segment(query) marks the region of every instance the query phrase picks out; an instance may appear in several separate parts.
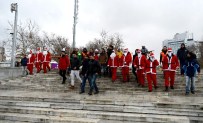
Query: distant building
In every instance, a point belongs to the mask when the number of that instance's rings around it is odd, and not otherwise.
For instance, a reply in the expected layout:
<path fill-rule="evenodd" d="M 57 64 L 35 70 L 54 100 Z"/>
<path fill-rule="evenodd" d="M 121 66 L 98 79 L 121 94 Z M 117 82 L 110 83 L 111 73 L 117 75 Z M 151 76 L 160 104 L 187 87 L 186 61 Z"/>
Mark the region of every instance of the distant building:
<path fill-rule="evenodd" d="M 181 43 L 185 43 L 186 46 L 190 46 L 195 44 L 195 41 L 193 39 L 193 33 L 186 32 L 184 33 L 176 33 L 173 38 L 173 39 L 164 40 L 162 45 L 164 46 L 171 47 L 173 49 L 173 53 L 177 54 L 177 51 L 180 47 Z"/>

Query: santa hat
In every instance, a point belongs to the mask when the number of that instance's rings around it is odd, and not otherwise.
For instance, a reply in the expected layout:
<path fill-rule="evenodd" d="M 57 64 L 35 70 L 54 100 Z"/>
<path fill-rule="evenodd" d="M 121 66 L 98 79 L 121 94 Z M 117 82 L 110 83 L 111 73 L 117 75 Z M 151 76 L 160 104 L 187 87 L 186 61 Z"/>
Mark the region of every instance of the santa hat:
<path fill-rule="evenodd" d="M 48 48 L 46 47 L 44 47 L 44 51 L 48 51 Z"/>
<path fill-rule="evenodd" d="M 154 57 L 154 53 L 150 53 L 150 57 Z"/>
<path fill-rule="evenodd" d="M 95 49 L 95 52 L 98 52 L 98 49 Z"/>
<path fill-rule="evenodd" d="M 126 48 L 125 47 L 124 52 L 128 52 L 128 48 Z"/>
<path fill-rule="evenodd" d="M 141 53 L 141 50 L 139 49 L 137 49 L 137 53 Z"/>
<path fill-rule="evenodd" d="M 172 48 L 168 48 L 168 52 L 172 52 Z"/>

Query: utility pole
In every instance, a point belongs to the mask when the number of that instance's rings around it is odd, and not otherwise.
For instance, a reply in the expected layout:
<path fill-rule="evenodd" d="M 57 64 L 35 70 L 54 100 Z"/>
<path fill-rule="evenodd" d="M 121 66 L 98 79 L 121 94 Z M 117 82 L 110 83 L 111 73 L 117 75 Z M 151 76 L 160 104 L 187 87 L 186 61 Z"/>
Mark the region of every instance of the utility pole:
<path fill-rule="evenodd" d="M 73 28 L 73 42 L 72 47 L 75 48 L 76 44 L 75 38 L 76 36 L 76 27 L 78 16 L 78 0 L 75 0 L 74 9 L 74 15 L 73 19 L 74 17 Z"/>
<path fill-rule="evenodd" d="M 12 48 L 11 63 L 11 67 L 14 68 L 15 67 L 15 63 L 16 51 L 16 45 L 17 31 L 17 26 L 18 12 L 18 7 L 17 3 L 12 3 L 11 6 L 11 12 L 13 13 L 14 10 L 15 12 L 15 16 L 14 25 L 13 36 L 12 40 L 13 40 L 12 44 Z"/>

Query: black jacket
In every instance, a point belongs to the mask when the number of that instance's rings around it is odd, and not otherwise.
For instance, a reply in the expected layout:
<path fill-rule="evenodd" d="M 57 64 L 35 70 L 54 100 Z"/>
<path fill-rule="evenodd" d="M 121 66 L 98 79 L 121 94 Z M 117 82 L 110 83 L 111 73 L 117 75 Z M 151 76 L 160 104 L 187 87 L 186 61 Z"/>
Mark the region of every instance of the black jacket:
<path fill-rule="evenodd" d="M 181 61 L 185 61 L 186 59 L 188 50 L 185 48 L 180 48 L 179 50 L 178 48 L 177 55 L 178 59 Z"/>
<path fill-rule="evenodd" d="M 25 57 L 21 59 L 21 65 L 23 66 L 27 66 L 28 59 Z"/>
<path fill-rule="evenodd" d="M 90 60 L 89 63 L 87 73 L 87 75 L 91 75 L 96 73 L 100 73 L 99 72 L 101 69 L 101 67 L 98 61 L 94 60 Z"/>
<path fill-rule="evenodd" d="M 84 59 L 82 63 L 82 69 L 81 74 L 83 75 L 87 74 L 88 69 L 89 65 L 89 59 Z"/>
<path fill-rule="evenodd" d="M 72 58 L 71 63 L 71 70 L 79 70 L 80 64 L 80 62 L 78 58 Z M 76 68 L 76 69 L 73 68 L 77 67 Z"/>

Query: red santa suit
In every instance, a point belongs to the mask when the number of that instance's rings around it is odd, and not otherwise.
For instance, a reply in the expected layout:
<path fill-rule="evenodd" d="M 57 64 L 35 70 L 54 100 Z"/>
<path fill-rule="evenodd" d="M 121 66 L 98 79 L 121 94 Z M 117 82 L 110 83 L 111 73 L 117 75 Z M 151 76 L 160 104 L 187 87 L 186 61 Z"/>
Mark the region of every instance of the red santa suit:
<path fill-rule="evenodd" d="M 119 65 L 118 60 L 118 56 L 114 53 L 116 52 L 112 52 L 112 55 L 111 53 L 110 57 L 108 61 L 108 65 L 111 69 L 112 75 L 112 82 L 114 82 L 117 78 L 117 74 L 116 76 L 117 72 L 117 68 Z"/>
<path fill-rule="evenodd" d="M 41 51 L 40 53 L 40 48 L 37 48 L 37 52 L 36 56 L 35 67 L 37 68 L 37 72 L 38 74 L 41 70 L 41 66 L 43 59 L 43 55 Z"/>
<path fill-rule="evenodd" d="M 43 67 L 44 73 L 47 73 L 47 70 L 46 69 L 48 68 L 50 59 L 48 54 L 47 51 L 43 51 Z"/>
<path fill-rule="evenodd" d="M 171 88 L 171 89 L 175 89 L 172 87 L 174 87 L 175 73 L 176 69 L 179 67 L 179 63 L 178 59 L 176 55 L 172 54 L 172 49 L 170 48 L 168 48 L 168 53 L 163 59 L 163 63 L 162 61 L 164 74 L 165 81 L 165 85 L 166 89 L 165 91 L 169 91 L 168 90 L 169 85 Z M 170 83 L 169 81 L 170 78 Z"/>
<path fill-rule="evenodd" d="M 33 54 L 31 50 L 30 53 L 28 56 L 27 68 L 29 71 L 31 76 L 33 73 L 33 69 L 35 58 L 34 54 Z"/>
<path fill-rule="evenodd" d="M 48 63 L 47 67 L 49 71 L 51 70 L 50 66 L 51 58 L 51 53 L 48 51 L 47 50 Z"/>
<path fill-rule="evenodd" d="M 137 50 L 138 56 L 135 57 L 133 64 L 137 71 L 137 74 L 139 85 L 144 86 L 145 84 L 145 69 L 144 71 L 146 62 L 146 56 L 141 54 L 141 50 L 139 49 Z"/>
<path fill-rule="evenodd" d="M 132 61 L 132 56 L 130 52 L 129 53 L 127 48 L 123 50 L 125 51 L 124 52 L 119 61 L 120 61 L 119 65 L 120 63 L 120 67 L 122 67 L 122 70 L 123 82 L 127 82 L 128 81 L 129 83 L 129 66 Z"/>
<path fill-rule="evenodd" d="M 146 60 L 146 62 L 145 71 L 148 83 L 148 88 L 150 93 L 152 90 L 152 81 L 155 89 L 158 87 L 157 86 L 156 72 L 156 68 L 159 64 L 159 62 L 154 58 L 154 54 L 152 53 L 151 52 L 149 59 Z"/>

